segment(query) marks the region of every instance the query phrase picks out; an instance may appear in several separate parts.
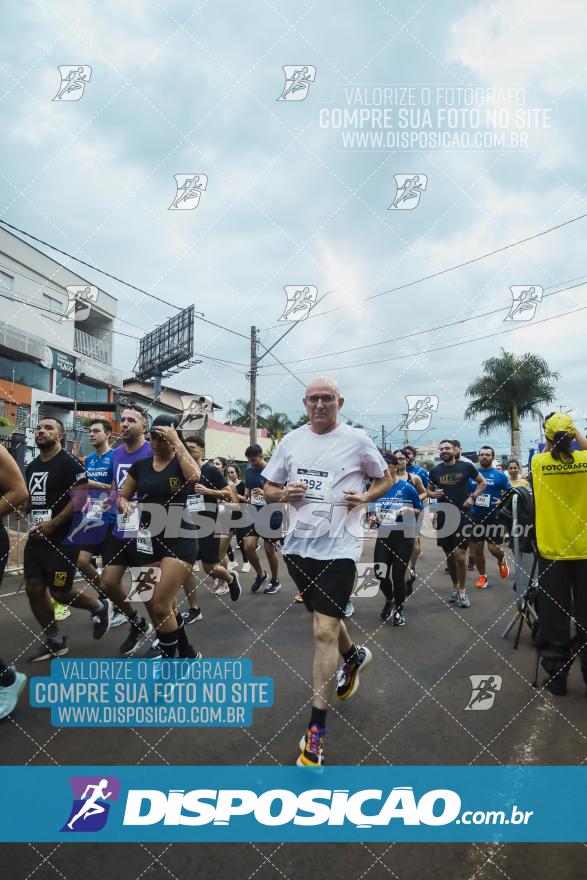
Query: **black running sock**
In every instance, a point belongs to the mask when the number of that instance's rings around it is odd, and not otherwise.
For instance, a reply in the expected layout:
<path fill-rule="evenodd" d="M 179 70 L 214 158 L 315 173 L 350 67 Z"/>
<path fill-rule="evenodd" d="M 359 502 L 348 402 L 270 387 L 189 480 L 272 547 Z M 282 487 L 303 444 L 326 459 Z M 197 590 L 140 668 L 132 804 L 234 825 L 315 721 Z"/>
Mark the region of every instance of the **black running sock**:
<path fill-rule="evenodd" d="M 315 725 L 324 731 L 325 728 L 326 715 L 327 709 L 319 709 L 313 706 L 312 707 L 311 712 L 311 716 L 310 721 L 308 727 Z"/>
<path fill-rule="evenodd" d="M 345 661 L 353 661 L 358 663 L 359 658 L 356 646 L 353 644 L 351 648 L 348 652 L 343 652 L 342 655 Z"/>
<path fill-rule="evenodd" d="M 0 659 L 0 686 L 7 687 L 13 684 L 16 679 L 14 670 L 9 667 L 6 667 L 4 663 Z"/>
<path fill-rule="evenodd" d="M 189 641 L 187 636 L 183 619 L 179 613 L 176 617 L 178 628 L 176 632 L 177 636 L 178 650 L 178 656 L 182 658 L 193 657 L 194 655 L 194 650 Z"/>
<path fill-rule="evenodd" d="M 174 658 L 178 647 L 178 630 L 174 630 L 174 631 L 166 633 L 157 632 L 161 653 L 164 658 Z"/>

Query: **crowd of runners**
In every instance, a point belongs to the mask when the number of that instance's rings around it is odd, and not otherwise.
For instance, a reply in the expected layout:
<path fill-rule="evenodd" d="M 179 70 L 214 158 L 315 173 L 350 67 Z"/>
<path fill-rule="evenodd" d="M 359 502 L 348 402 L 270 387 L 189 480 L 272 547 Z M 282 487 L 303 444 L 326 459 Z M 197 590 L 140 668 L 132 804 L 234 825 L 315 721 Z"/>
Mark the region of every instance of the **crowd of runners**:
<path fill-rule="evenodd" d="M 206 460 L 205 439 L 199 434 L 182 435 L 179 418 L 156 416 L 147 432 L 146 413 L 138 404 L 121 411 L 121 444 L 111 449 L 112 425 L 98 418 L 88 428 L 94 452 L 82 461 L 63 449 L 64 427 L 56 418 L 41 418 L 34 431 L 38 454 L 22 474 L 9 453 L 0 445 L 0 521 L 10 513 L 27 519 L 29 532 L 24 550 L 24 576 L 27 598 L 40 630 L 27 662 L 36 663 L 68 655 L 69 647 L 59 623 L 72 613 L 88 612 L 94 639 L 99 641 L 114 626 L 126 627 L 118 652 L 125 657 L 201 659 L 188 634 L 189 625 L 204 618 L 198 600 L 198 580 L 212 578 L 215 594 L 239 602 L 244 590 L 240 575 L 254 575 L 246 590 L 270 596 L 280 591 L 279 568 L 285 565 L 297 591 L 291 602 L 303 603 L 312 615 L 314 645 L 312 709 L 299 749 L 298 765 L 322 767 L 327 711 L 334 698 L 351 699 L 373 657 L 367 645 L 355 644 L 346 623 L 353 613 L 351 599 L 367 535 L 373 537 L 372 563 L 384 599 L 380 619 L 400 628 L 406 624 L 406 605 L 416 580 L 421 531 L 428 522 L 444 555 L 453 588 L 445 600 L 463 612 L 472 604 L 467 578 L 481 591 L 489 586 L 484 548 L 494 558 L 500 579 L 508 577 L 508 534 L 499 512 L 514 489 L 531 494 L 518 462 L 511 459 L 506 470 L 496 465 L 494 448 L 482 445 L 476 465 L 462 456 L 458 439 L 439 443 L 440 462 L 428 471 L 416 463 L 416 449 L 409 445 L 384 456 L 365 432 L 338 419 L 344 399 L 335 380 L 320 377 L 307 386 L 304 402 L 309 422 L 285 435 L 267 462 L 259 445 L 248 447 L 246 472 L 222 458 Z M 577 653 L 587 683 L 587 475 L 587 441 L 565 414 L 555 413 L 545 421 L 546 450 L 532 458 L 531 478 L 536 507 L 535 525 L 540 590 L 538 646 L 547 676 L 545 686 L 554 694 L 565 694 L 568 669 Z M 0 719 L 13 710 L 27 679 L 23 672 L 0 661 Z M 0 578 L 9 556 L 8 533 L 0 526 Z M 571 639 L 571 620 L 575 619 L 576 635 Z"/>

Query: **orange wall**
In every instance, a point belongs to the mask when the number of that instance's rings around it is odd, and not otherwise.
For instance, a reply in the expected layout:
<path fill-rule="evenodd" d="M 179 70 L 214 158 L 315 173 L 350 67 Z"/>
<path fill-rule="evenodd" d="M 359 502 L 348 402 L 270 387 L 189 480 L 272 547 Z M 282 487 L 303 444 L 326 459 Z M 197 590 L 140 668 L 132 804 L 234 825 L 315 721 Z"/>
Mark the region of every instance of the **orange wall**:
<path fill-rule="evenodd" d="M 14 421 L 16 414 L 17 405 L 24 404 L 31 406 L 32 398 L 32 392 L 30 388 L 10 381 L 0 379 L 0 397 L 4 402 L 4 416 Z"/>

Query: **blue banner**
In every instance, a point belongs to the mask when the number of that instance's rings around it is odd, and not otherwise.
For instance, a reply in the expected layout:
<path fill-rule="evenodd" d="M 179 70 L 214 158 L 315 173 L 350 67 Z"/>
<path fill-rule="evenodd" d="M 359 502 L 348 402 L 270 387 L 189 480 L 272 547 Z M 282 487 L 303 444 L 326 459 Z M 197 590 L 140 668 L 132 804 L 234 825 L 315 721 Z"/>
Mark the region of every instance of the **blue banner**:
<path fill-rule="evenodd" d="M 7 767 L 1 768 L 0 841 L 77 842 L 246 842 L 408 841 L 417 842 L 584 842 L 587 810 L 587 767 L 399 766 L 332 767 L 319 771 L 293 767 L 192 766 L 174 767 Z"/>

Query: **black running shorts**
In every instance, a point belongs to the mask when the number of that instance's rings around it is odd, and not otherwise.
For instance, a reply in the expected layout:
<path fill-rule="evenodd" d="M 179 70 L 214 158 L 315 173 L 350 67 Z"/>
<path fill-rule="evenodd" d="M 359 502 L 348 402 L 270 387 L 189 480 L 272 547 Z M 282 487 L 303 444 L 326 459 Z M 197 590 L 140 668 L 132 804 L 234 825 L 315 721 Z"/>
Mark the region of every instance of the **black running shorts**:
<path fill-rule="evenodd" d="M 76 564 L 79 553 L 79 547 L 72 545 L 53 545 L 44 538 L 33 538 L 29 537 L 25 545 L 23 557 L 23 567 L 25 581 L 39 580 L 46 584 L 51 591 L 59 592 L 61 590 L 67 592 L 71 590 L 76 572 Z"/>
<path fill-rule="evenodd" d="M 349 602 L 356 578 L 356 565 L 353 559 L 320 560 L 292 554 L 284 556 L 289 573 L 302 597 L 308 611 L 320 613 L 330 617 L 343 619 L 346 606 Z"/>

